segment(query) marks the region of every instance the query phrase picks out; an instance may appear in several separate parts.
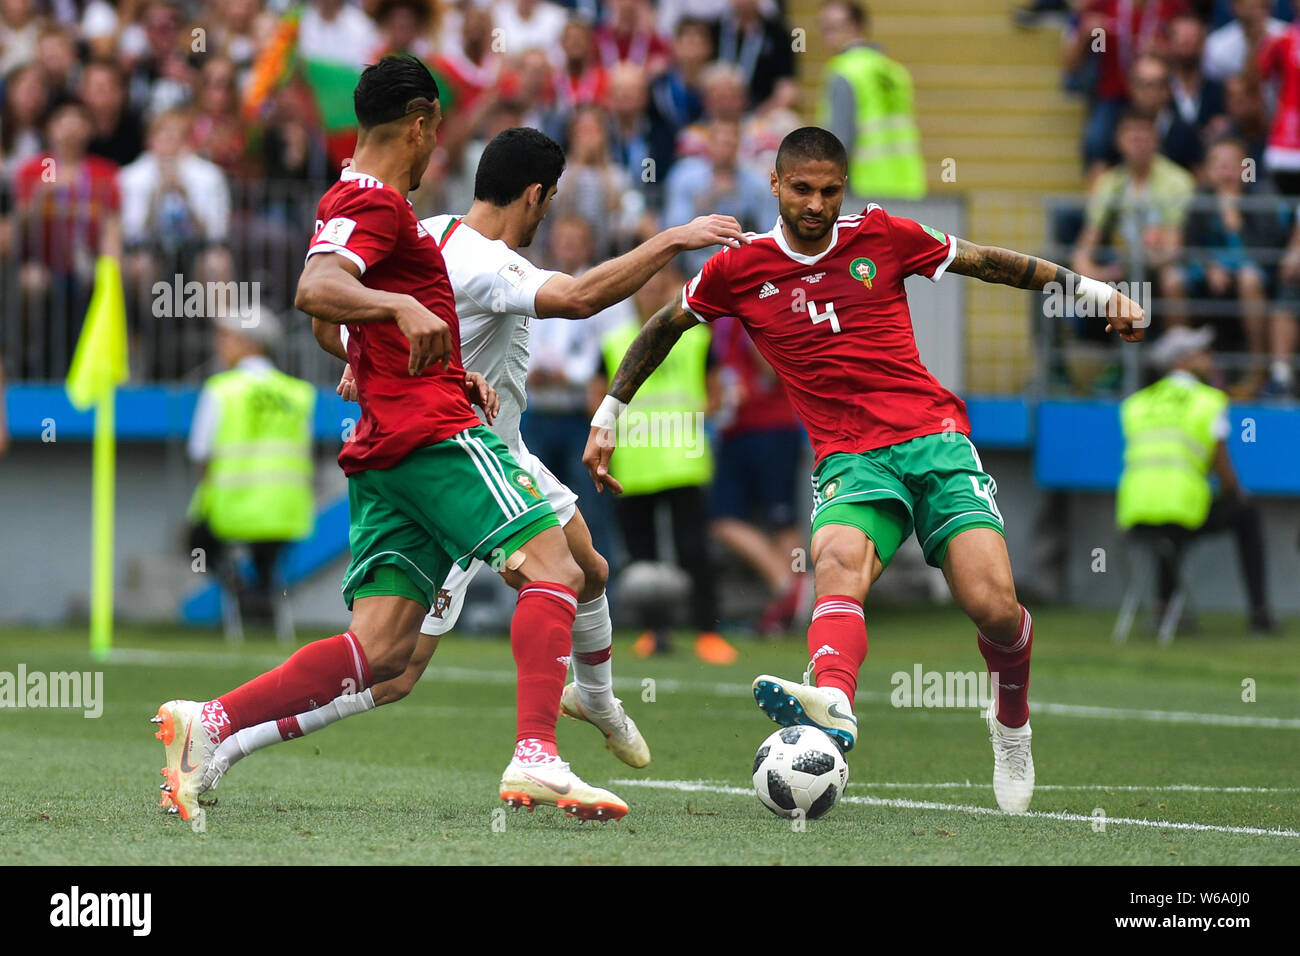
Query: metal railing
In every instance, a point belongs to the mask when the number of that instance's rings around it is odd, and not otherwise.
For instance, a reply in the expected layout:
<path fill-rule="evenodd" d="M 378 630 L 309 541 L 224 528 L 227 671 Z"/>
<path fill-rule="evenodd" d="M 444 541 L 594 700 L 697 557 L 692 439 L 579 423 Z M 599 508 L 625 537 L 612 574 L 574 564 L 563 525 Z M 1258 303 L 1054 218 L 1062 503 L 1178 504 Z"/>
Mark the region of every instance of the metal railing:
<path fill-rule="evenodd" d="M 204 210 L 179 215 L 180 227 L 160 210 L 165 204 L 152 198 L 147 226 L 138 237 L 125 236 L 122 259 L 132 382 L 199 381 L 216 370 L 213 320 L 216 309 L 267 306 L 281 318 L 283 334 L 271 353 L 279 366 L 289 373 L 323 385 L 334 382 L 338 363 L 320 350 L 312 335 L 308 318 L 291 307 L 295 288 L 314 225 L 317 202 L 330 183 L 292 182 L 230 182 L 228 232 L 214 241 L 204 236 Z M 0 349 L 10 381 L 59 382 L 66 374 L 92 293 L 94 256 L 101 250 L 105 221 L 98 210 L 78 197 L 75 190 L 50 190 L 25 203 L 13 201 L 3 223 L 3 261 L 0 265 Z"/>

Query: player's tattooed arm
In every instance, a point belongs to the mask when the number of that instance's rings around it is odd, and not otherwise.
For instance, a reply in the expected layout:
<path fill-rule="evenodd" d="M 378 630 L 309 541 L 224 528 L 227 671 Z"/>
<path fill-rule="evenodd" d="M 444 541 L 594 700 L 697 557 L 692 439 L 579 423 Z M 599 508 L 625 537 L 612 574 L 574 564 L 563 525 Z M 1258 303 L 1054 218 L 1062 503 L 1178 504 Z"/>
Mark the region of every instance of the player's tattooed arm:
<path fill-rule="evenodd" d="M 663 361 L 682 334 L 697 323 L 695 316 L 684 308 L 680 300 L 675 300 L 658 311 L 646 322 L 624 356 L 610 383 L 607 396 L 597 410 L 582 459 L 598 492 L 608 489 L 616 493 L 622 493 L 622 486 L 609 471 L 611 458 L 614 450 L 614 431 L 618 417 L 641 385 Z"/>
<path fill-rule="evenodd" d="M 1000 247 L 978 245 L 957 237 L 955 256 L 947 271 L 973 277 L 992 283 L 1003 284 L 1026 290 L 1046 290 L 1057 295 L 1079 295 L 1094 298 L 1098 311 L 1093 315 L 1103 315 L 1108 320 L 1107 331 L 1117 331 L 1126 341 L 1141 341 L 1146 323 L 1145 310 L 1123 293 L 1106 286 L 1089 277 L 1081 276 L 1051 261 Z"/>
<path fill-rule="evenodd" d="M 1003 248 L 978 245 L 958 237 L 955 257 L 948 269 L 953 273 L 978 278 L 986 282 L 1010 285 L 1021 289 L 1040 290 L 1052 282 L 1064 288 L 1072 273 L 1064 267 L 1050 261 Z"/>
<path fill-rule="evenodd" d="M 660 365 L 682 334 L 698 323 L 696 317 L 684 308 L 679 298 L 664 306 L 648 320 L 630 346 L 610 383 L 608 394 L 622 402 L 629 402 L 643 383 Z"/>

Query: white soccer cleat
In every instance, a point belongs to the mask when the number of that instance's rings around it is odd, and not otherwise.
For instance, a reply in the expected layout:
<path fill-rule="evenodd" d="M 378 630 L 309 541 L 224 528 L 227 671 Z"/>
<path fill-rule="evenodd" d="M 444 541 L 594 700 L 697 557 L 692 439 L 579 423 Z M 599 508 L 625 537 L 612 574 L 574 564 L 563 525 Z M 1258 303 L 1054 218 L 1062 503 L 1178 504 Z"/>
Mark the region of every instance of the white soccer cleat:
<path fill-rule="evenodd" d="M 615 820 L 627 815 L 628 805 L 611 792 L 588 785 L 570 770 L 569 764 L 556 756 L 547 760 L 523 762 L 513 758 L 502 775 L 499 792 L 502 800 L 514 808 L 525 807 L 531 812 L 537 805 L 557 807 L 570 816 L 586 820 Z"/>
<path fill-rule="evenodd" d="M 210 769 L 218 744 L 215 734 L 205 728 L 201 719 L 204 703 L 185 700 L 172 700 L 162 705 L 151 722 L 160 725 L 154 736 L 165 744 L 167 765 L 160 771 L 165 781 L 161 786 L 162 796 L 159 806 L 165 807 L 168 813 L 179 814 L 182 819 L 190 820 L 198 809 L 198 796 L 204 790 L 203 782 Z"/>
<path fill-rule="evenodd" d="M 775 722 L 782 726 L 803 725 L 814 726 L 826 733 L 839 745 L 842 752 L 846 753 L 856 744 L 857 722 L 846 694 L 837 688 L 820 688 L 810 684 L 808 672 L 802 684 L 769 675 L 761 675 L 753 682 L 753 693 L 758 706 Z"/>
<path fill-rule="evenodd" d="M 593 725 L 605 736 L 607 748 L 624 763 L 635 768 L 644 768 L 650 763 L 650 751 L 636 724 L 625 712 L 621 700 L 615 699 L 616 711 L 613 715 L 592 715 L 583 708 L 576 683 L 570 683 L 564 689 L 561 699 L 561 712 L 572 719 L 585 721 Z"/>
<path fill-rule="evenodd" d="M 996 720 L 991 703 L 986 715 L 994 756 L 993 786 L 996 799 L 1001 810 L 1010 813 L 1021 813 L 1028 809 L 1034 790 L 1035 774 L 1031 751 L 1031 730 L 1028 722 L 1017 728 L 1006 727 Z"/>

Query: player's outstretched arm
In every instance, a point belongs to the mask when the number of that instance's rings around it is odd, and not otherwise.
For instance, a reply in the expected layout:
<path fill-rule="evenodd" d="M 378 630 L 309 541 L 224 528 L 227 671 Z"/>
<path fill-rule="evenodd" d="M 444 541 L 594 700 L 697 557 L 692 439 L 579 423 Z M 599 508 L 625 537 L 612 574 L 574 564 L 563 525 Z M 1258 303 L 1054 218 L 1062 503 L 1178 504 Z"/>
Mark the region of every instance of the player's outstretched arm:
<path fill-rule="evenodd" d="M 684 308 L 679 298 L 658 311 L 646 322 L 621 361 L 608 388 L 608 393 L 595 414 L 583 459 L 598 492 L 608 488 L 616 493 L 622 493 L 622 486 L 608 471 L 615 443 L 614 430 L 618 418 L 643 383 L 663 361 L 682 334 L 698 323 L 696 317 Z"/>
<path fill-rule="evenodd" d="M 607 261 L 576 277 L 560 274 L 549 278 L 537 292 L 535 303 L 537 316 L 578 319 L 587 318 L 631 296 L 679 253 L 716 245 L 737 247 L 747 241 L 739 222 L 731 216 L 711 215 L 699 217 L 683 225 L 664 230 L 622 256 Z"/>
<path fill-rule="evenodd" d="M 1112 287 L 1091 278 L 1079 275 L 1053 262 L 1004 248 L 978 245 L 958 237 L 956 254 L 947 271 L 977 278 L 990 283 L 1004 284 L 1027 290 L 1042 290 L 1050 287 L 1063 295 L 1070 289 L 1076 289 L 1079 295 L 1090 297 L 1098 308 L 1097 314 L 1104 314 L 1108 321 L 1107 331 L 1117 331 L 1125 341 L 1136 342 L 1142 339 L 1147 322 L 1143 309 L 1127 296 Z"/>
<path fill-rule="evenodd" d="M 360 270 L 354 262 L 336 253 L 319 253 L 309 257 L 300 277 L 294 301 L 295 307 L 319 320 L 337 325 L 393 320 L 411 345 L 408 372 L 414 376 L 436 362 L 446 369 L 452 354 L 450 327 L 411 296 L 368 288 L 360 282 Z"/>

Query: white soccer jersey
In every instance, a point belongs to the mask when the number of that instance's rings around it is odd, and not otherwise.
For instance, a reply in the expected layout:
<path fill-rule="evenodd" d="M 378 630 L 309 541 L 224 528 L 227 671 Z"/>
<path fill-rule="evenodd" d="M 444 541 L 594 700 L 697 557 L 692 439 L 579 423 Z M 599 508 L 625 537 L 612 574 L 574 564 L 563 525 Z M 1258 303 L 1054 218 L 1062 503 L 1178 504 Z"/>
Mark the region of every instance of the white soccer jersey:
<path fill-rule="evenodd" d="M 520 419 L 526 404 L 526 382 L 529 365 L 529 318 L 536 318 L 535 294 L 555 272 L 539 269 L 501 240 L 490 240 L 464 223 L 460 216 L 442 215 L 422 220 L 422 225 L 439 244 L 455 295 L 455 303 L 460 322 L 462 360 L 466 370 L 481 373 L 500 395 L 501 408 L 492 428 L 517 458 L 521 455 Z"/>

